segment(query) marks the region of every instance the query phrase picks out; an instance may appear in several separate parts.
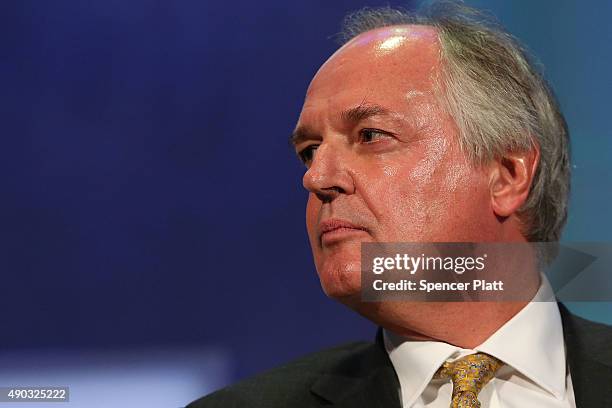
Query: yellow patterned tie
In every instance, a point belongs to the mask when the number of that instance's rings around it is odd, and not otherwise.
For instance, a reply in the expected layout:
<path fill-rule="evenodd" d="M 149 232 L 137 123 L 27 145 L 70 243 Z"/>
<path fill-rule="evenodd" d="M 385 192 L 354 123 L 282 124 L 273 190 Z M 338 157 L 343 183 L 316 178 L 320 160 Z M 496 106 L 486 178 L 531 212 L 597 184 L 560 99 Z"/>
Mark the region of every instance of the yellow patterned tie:
<path fill-rule="evenodd" d="M 494 377 L 495 373 L 503 364 L 501 361 L 485 353 L 478 353 L 466 356 L 454 362 L 445 362 L 434 375 L 434 379 L 451 379 L 453 384 L 451 408 L 479 408 L 481 405 L 477 398 L 478 394 L 487 383 Z"/>

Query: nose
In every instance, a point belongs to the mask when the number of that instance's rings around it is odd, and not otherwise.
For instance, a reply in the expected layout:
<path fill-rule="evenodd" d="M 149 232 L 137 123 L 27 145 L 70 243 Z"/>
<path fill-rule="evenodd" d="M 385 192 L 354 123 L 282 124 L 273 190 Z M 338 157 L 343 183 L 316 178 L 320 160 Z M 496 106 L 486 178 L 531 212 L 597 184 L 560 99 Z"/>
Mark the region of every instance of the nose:
<path fill-rule="evenodd" d="M 322 143 L 317 149 L 309 167 L 303 177 L 303 184 L 306 189 L 317 196 L 323 202 L 330 202 L 342 194 L 353 194 L 355 189 L 354 182 L 349 170 L 350 160 L 350 153 L 343 150 L 342 147 L 326 143 Z"/>

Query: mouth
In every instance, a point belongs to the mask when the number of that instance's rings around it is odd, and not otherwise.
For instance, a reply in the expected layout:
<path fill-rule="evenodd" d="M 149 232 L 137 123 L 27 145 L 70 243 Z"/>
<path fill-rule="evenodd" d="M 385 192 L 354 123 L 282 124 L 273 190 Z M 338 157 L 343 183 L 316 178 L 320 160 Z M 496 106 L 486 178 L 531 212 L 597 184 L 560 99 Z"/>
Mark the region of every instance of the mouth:
<path fill-rule="evenodd" d="M 347 239 L 352 238 L 356 235 L 362 234 L 367 232 L 366 228 L 352 223 L 348 221 L 339 219 L 327 219 L 329 220 L 323 221 L 319 224 L 319 233 L 320 241 L 323 246 L 327 246 Z"/>

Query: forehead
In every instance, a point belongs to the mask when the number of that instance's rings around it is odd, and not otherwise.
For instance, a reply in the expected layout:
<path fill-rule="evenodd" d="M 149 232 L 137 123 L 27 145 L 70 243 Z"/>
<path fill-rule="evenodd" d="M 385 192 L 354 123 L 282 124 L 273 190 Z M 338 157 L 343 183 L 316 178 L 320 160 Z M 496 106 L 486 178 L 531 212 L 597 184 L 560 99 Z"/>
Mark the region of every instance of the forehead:
<path fill-rule="evenodd" d="M 306 94 L 305 109 L 311 108 L 315 105 L 321 109 L 323 103 L 328 110 L 338 105 L 357 104 L 364 101 L 395 105 L 403 103 L 415 96 L 432 94 L 434 83 L 434 78 L 439 69 L 440 53 L 438 34 L 434 27 L 419 25 L 402 25 L 381 28 L 363 33 L 353 39 L 338 50 L 323 64 L 313 79 Z"/>

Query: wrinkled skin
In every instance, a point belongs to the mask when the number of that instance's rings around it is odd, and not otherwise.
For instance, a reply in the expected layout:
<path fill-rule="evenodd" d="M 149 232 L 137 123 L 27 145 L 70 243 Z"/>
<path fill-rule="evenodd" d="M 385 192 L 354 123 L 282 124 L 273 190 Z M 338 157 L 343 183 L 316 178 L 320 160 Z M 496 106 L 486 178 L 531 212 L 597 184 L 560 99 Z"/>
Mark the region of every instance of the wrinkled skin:
<path fill-rule="evenodd" d="M 307 169 L 302 181 L 309 194 L 306 216 L 307 228 L 317 270 L 324 292 L 386 328 L 417 338 L 433 338 L 458 343 L 463 341 L 454 338 L 446 321 L 465 312 L 466 305 L 459 311 L 456 304 L 364 303 L 360 302 L 360 242 L 470 242 L 522 240 L 517 220 L 501 221 L 492 198 L 492 188 L 498 170 L 496 166 L 473 167 L 459 147 L 457 126 L 439 104 L 434 91 L 434 80 L 440 69 L 440 47 L 435 29 L 427 26 L 394 26 L 370 31 L 360 35 L 338 50 L 319 70 L 309 86 L 294 136 L 295 149 L 305 160 Z M 499 305 L 490 305 L 490 313 L 499 314 Z M 345 227 L 325 232 L 339 223 Z M 515 305 L 512 314 L 523 306 Z"/>

